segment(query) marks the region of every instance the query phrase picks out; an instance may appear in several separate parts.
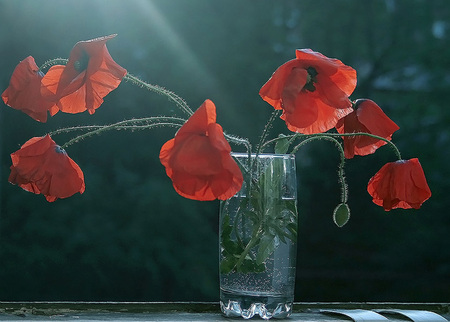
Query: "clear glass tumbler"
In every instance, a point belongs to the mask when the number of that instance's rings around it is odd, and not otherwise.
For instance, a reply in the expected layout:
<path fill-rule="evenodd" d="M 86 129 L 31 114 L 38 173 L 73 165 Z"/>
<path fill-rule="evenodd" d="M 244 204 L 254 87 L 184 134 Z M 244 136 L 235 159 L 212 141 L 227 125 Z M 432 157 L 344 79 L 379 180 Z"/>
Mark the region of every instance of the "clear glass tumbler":
<path fill-rule="evenodd" d="M 291 314 L 293 305 L 296 264 L 297 226 L 297 193 L 295 159 L 295 155 L 271 154 L 250 155 L 243 153 L 232 153 L 241 168 L 244 176 L 244 183 L 240 191 L 230 199 L 221 202 L 220 209 L 219 243 L 220 251 L 220 304 L 222 312 L 228 317 L 241 317 L 248 319 L 259 315 L 262 319 L 285 318 Z"/>

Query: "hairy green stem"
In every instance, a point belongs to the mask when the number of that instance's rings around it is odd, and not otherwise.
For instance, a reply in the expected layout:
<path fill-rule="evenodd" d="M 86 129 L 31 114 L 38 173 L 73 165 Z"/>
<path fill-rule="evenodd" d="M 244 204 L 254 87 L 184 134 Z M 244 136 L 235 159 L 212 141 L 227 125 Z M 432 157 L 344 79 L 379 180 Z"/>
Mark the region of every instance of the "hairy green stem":
<path fill-rule="evenodd" d="M 303 138 L 322 137 L 320 138 L 329 137 L 341 137 L 362 136 L 366 136 L 380 140 L 386 142 L 393 150 L 398 159 L 402 161 L 402 157 L 400 152 L 396 145 L 391 141 L 383 137 L 368 133 L 362 132 L 357 132 L 353 133 L 342 133 L 344 134 L 336 133 L 325 133 L 305 134 L 297 133 L 280 137 L 274 138 L 265 142 L 262 146 L 262 150 L 267 146 L 276 142 L 284 139 L 289 138 L 290 143 L 296 139 L 301 137 Z M 291 153 L 296 154 L 294 153 L 298 152 L 293 150 Z M 297 146 L 297 151 L 299 147 L 301 146 Z"/>
<path fill-rule="evenodd" d="M 185 121 L 184 119 L 172 117 L 148 117 L 150 118 L 137 119 L 121 121 L 113 124 L 101 126 L 89 126 L 95 129 L 75 137 L 63 144 L 61 147 L 65 148 L 75 143 L 84 139 L 92 136 L 101 134 L 106 131 L 113 130 L 117 130 L 150 129 L 163 126 L 181 127 Z M 64 128 L 60 130 L 54 131 L 48 134 L 60 133 L 64 132 Z M 71 128 L 72 130 L 87 128 L 82 126 L 78 128 Z M 141 124 L 146 123 L 148 124 Z"/>
<path fill-rule="evenodd" d="M 159 86 L 150 84 L 146 82 L 131 74 L 127 73 L 123 79 L 132 83 L 138 86 L 165 96 L 170 100 L 176 104 L 181 110 L 189 116 L 193 115 L 193 112 L 186 102 L 180 97 L 174 93 L 170 91 Z M 56 58 L 47 61 L 39 67 L 39 72 L 49 67 L 57 64 L 66 65 L 69 59 L 60 58 Z"/>
<path fill-rule="evenodd" d="M 261 151 L 264 151 L 266 147 L 280 140 L 285 140 L 283 139 L 289 138 L 289 142 L 290 144 L 297 138 L 301 136 L 307 136 L 305 135 L 300 133 L 296 133 L 294 134 L 286 135 L 281 137 L 277 137 L 272 139 L 265 142 L 261 145 Z"/>
<path fill-rule="evenodd" d="M 103 127 L 102 125 L 87 125 L 85 126 L 79 126 L 63 128 L 48 132 L 48 135 L 53 136 L 63 133 L 67 133 L 77 131 L 92 130 L 96 130 Z"/>
<path fill-rule="evenodd" d="M 258 155 L 262 152 L 262 148 L 267 137 L 269 131 L 274 121 L 278 116 L 280 113 L 280 111 L 278 110 L 274 110 L 271 115 L 268 121 L 265 126 L 261 135 L 260 140 L 257 146 L 256 151 L 256 155 Z"/>
<path fill-rule="evenodd" d="M 46 61 L 45 63 L 39 67 L 39 71 L 41 71 L 51 66 L 56 65 L 66 65 L 68 61 L 68 59 L 60 58 L 56 58 Z"/>
<path fill-rule="evenodd" d="M 329 133 L 329 135 L 334 137 L 337 136 L 343 137 L 352 136 L 366 136 L 380 140 L 384 141 L 385 142 L 392 148 L 398 159 L 398 160 L 402 160 L 402 157 L 400 152 L 396 145 L 390 140 L 387 139 L 373 134 L 361 132 L 356 132 L 358 133 L 346 133 L 342 134 L 336 133 Z"/>
<path fill-rule="evenodd" d="M 294 148 L 292 152 L 294 155 L 300 147 L 310 142 L 315 140 L 319 140 L 324 139 L 333 142 L 338 149 L 340 156 L 340 162 L 338 168 L 338 180 L 341 186 L 341 203 L 347 203 L 348 199 L 348 189 L 347 184 L 345 178 L 345 173 L 344 169 L 345 165 L 345 153 L 343 148 L 339 141 L 335 138 L 331 136 L 325 135 L 320 136 L 315 136 L 307 138 L 296 146 Z"/>
<path fill-rule="evenodd" d="M 224 132 L 224 137 L 229 141 L 235 144 L 242 145 L 244 145 L 246 148 L 247 152 L 252 150 L 252 148 L 251 144 L 248 139 L 244 138 L 240 138 L 236 136 L 228 134 Z"/>
<path fill-rule="evenodd" d="M 123 78 L 127 81 L 129 81 L 133 84 L 138 86 L 165 96 L 170 100 L 175 103 L 180 110 L 190 116 L 194 113 L 185 101 L 180 97 L 174 93 L 162 87 L 155 85 L 150 84 L 142 80 L 137 77 L 127 73 L 127 75 Z"/>

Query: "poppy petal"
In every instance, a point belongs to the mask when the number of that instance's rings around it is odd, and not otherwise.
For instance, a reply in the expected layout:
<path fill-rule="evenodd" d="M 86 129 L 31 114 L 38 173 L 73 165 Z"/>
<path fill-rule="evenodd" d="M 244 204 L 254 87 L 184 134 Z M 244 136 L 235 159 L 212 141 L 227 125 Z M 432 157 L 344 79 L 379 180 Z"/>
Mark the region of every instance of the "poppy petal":
<path fill-rule="evenodd" d="M 209 124 L 207 129 L 208 133 L 208 137 L 211 144 L 214 148 L 218 150 L 226 153 L 230 153 L 231 152 L 231 148 L 228 142 L 225 138 L 224 136 L 222 127 L 218 124 L 216 123 L 213 123 Z"/>
<path fill-rule="evenodd" d="M 286 123 L 289 130 L 306 134 L 323 133 L 334 127 L 339 120 L 352 112 L 351 103 L 348 97 L 356 87 L 356 70 L 336 59 L 331 59 L 321 54 L 308 49 L 296 50 L 296 59 L 289 61 L 277 68 L 269 80 L 264 84 L 259 93 L 262 98 L 276 109 L 282 109 L 283 113 L 281 117 Z"/>
<path fill-rule="evenodd" d="M 78 192 L 83 193 L 85 189 L 84 177 L 83 173 L 77 164 L 51 139 L 48 134 L 44 137 L 38 138 L 33 138 L 28 141 L 17 151 L 11 154 L 12 163 L 9 181 L 20 186 L 25 190 L 38 194 L 43 194 L 48 201 L 52 202 L 59 198 L 67 198 Z"/>
<path fill-rule="evenodd" d="M 397 208 L 402 208 L 407 209 L 412 208 L 419 209 L 424 202 L 431 197 L 431 191 L 428 185 L 422 168 L 418 159 L 414 158 L 409 160 L 402 160 L 385 164 L 369 181 L 367 190 L 372 197 L 374 203 L 381 206 L 387 211 Z"/>
<path fill-rule="evenodd" d="M 15 109 L 20 110 L 39 122 L 47 122 L 47 111 L 50 110 L 53 104 L 42 97 L 40 90 L 43 73 L 39 71 L 34 59 L 32 56 L 29 56 L 17 65 L 11 77 L 10 83 L 7 89 L 2 94 L 2 98 L 5 104 Z M 52 110 L 51 112 L 53 116 L 56 112 Z"/>
<path fill-rule="evenodd" d="M 215 123 L 216 117 L 215 106 L 212 101 L 206 100 L 178 131 L 173 139 L 166 142 L 162 147 L 160 153 L 160 160 L 172 182 L 175 190 L 184 197 L 196 200 L 203 200 L 226 199 L 232 196 L 239 191 L 243 181 L 242 174 L 238 166 L 230 154 L 231 149 L 224 136 L 222 128 L 219 124 Z"/>
<path fill-rule="evenodd" d="M 296 58 L 299 60 L 304 60 L 313 65 L 321 71 L 325 72 L 333 83 L 337 85 L 345 94 L 346 96 L 350 96 L 356 88 L 357 80 L 356 70 L 351 67 L 344 64 L 339 60 L 333 58 L 329 58 L 322 54 L 314 51 L 310 49 L 304 49 L 300 50 L 296 50 Z"/>
<path fill-rule="evenodd" d="M 284 86 L 288 77 L 293 69 L 299 65 L 298 61 L 294 59 L 289 61 L 277 68 L 268 81 L 264 84 L 259 93 L 262 98 L 276 109 L 282 109 L 282 100 L 281 96 L 283 92 Z"/>
<path fill-rule="evenodd" d="M 382 110 L 376 103 L 370 100 L 358 100 L 356 104 L 358 105 L 356 112 L 358 120 L 362 124 L 373 134 L 387 138 L 391 138 L 393 133 L 399 129 L 398 125 L 391 120 Z"/>
<path fill-rule="evenodd" d="M 300 95 L 297 100 L 302 100 L 302 104 L 299 104 L 297 108 L 291 113 L 287 113 L 285 110 L 281 118 L 285 121 L 287 126 L 290 131 L 302 133 L 306 134 L 323 133 L 334 127 L 340 119 L 344 117 L 352 111 L 352 108 L 344 109 L 336 109 L 324 103 L 319 99 L 317 99 L 313 96 L 309 95 Z"/>
<path fill-rule="evenodd" d="M 360 99 L 355 102 L 355 110 L 350 114 L 341 119 L 336 126 L 337 131 L 340 133 L 355 133 L 359 132 L 372 134 L 391 140 L 393 133 L 399 129 L 399 128 L 393 121 L 389 119 L 375 102 L 365 99 Z M 358 136 L 343 136 L 345 156 L 347 158 L 352 158 L 356 155 L 366 155 L 374 153 L 378 148 L 386 144 L 385 141 L 367 136 Z"/>
<path fill-rule="evenodd" d="M 42 80 L 42 87 L 41 91 L 44 96 L 55 103 L 61 111 L 68 113 L 78 113 L 87 110 L 91 115 L 103 102 L 103 98 L 113 90 L 118 87 L 127 71 L 113 60 L 108 51 L 105 43 L 110 39 L 117 35 L 111 35 L 86 41 L 81 41 L 76 44 L 71 52 L 66 66 L 53 66 Z"/>

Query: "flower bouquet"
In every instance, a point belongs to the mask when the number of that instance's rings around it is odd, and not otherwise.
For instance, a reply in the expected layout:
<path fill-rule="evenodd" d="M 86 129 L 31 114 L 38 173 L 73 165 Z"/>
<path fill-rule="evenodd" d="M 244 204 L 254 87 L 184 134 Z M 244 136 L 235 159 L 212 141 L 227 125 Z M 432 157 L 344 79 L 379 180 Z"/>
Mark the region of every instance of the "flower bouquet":
<path fill-rule="evenodd" d="M 423 170 L 417 158 L 403 159 L 391 137 L 399 128 L 374 101 L 367 99 L 350 100 L 350 96 L 356 88 L 356 71 L 339 60 L 330 58 L 309 49 L 296 50 L 295 58 L 281 65 L 262 87 L 259 93 L 262 99 L 274 110 L 264 127 L 259 141 L 253 145 L 249 140 L 226 133 L 216 121 L 216 105 L 208 99 L 195 111 L 178 95 L 157 85 L 150 84 L 132 75 L 113 60 L 105 44 L 117 35 L 112 35 L 76 43 L 67 59 L 55 58 L 38 67 L 32 55 L 23 59 L 14 70 L 9 85 L 1 95 L 5 104 L 26 114 L 41 123 L 59 113 L 77 114 L 87 111 L 92 115 L 102 105 L 104 97 L 117 88 L 122 81 L 164 96 L 179 109 L 181 115 L 152 116 L 132 119 L 106 125 L 83 125 L 55 130 L 40 137 L 34 137 L 24 143 L 18 151 L 12 153 L 9 182 L 35 194 L 42 194 L 50 203 L 85 191 L 84 175 L 81 169 L 65 151 L 72 145 L 93 136 L 112 130 L 145 130 L 166 126 L 176 129 L 175 136 L 162 146 L 158 156 L 177 193 L 186 198 L 203 201 L 221 199 L 220 237 L 221 308 L 227 316 L 251 317 L 257 314 L 264 318 L 289 316 L 292 308 L 297 228 L 297 216 L 295 166 L 295 154 L 303 145 L 316 140 L 328 140 L 334 142 L 340 154 L 338 173 L 342 199 L 333 212 L 333 220 L 340 227 L 348 222 L 350 215 L 344 169 L 346 159 L 371 154 L 385 144 L 391 147 L 397 160 L 385 164 L 368 182 L 367 190 L 376 205 L 382 206 L 386 211 L 397 208 L 419 208 L 431 195 Z M 287 126 L 287 133 L 271 135 L 272 124 L 281 118 Z M 53 139 L 62 133 L 74 133 L 73 138 L 59 146 Z M 241 153 L 232 152 L 230 144 L 243 147 Z M 251 289 L 252 282 L 258 290 Z"/>

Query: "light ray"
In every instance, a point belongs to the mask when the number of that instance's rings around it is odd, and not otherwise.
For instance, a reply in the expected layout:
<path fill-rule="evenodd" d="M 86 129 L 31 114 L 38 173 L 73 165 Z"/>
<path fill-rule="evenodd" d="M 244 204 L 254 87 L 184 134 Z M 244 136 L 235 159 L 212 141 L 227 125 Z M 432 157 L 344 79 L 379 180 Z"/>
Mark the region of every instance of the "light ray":
<path fill-rule="evenodd" d="M 154 29 L 166 40 L 168 45 L 175 53 L 179 53 L 186 62 L 185 66 L 188 68 L 191 75 L 196 75 L 196 78 L 200 79 L 202 86 L 205 86 L 205 94 L 212 90 L 217 91 L 218 87 L 217 80 L 208 70 L 202 62 L 201 62 L 188 45 L 174 30 L 152 1 L 144 0 L 135 0 L 135 2 L 141 12 L 147 16 L 150 23 L 156 27 Z"/>

